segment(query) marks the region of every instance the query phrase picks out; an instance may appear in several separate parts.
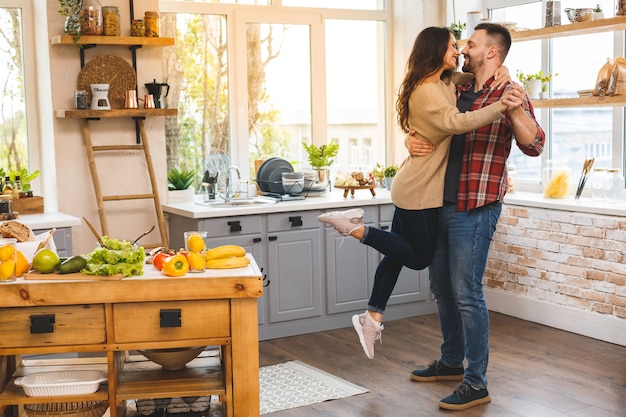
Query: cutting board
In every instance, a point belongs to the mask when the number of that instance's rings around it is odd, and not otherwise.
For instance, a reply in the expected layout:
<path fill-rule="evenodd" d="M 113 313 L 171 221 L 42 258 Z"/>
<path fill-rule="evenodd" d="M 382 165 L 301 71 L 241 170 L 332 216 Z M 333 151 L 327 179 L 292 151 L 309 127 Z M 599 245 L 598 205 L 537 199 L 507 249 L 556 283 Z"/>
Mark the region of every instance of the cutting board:
<path fill-rule="evenodd" d="M 111 276 L 84 275 L 81 273 L 77 273 L 63 274 L 57 273 L 43 274 L 35 271 L 24 274 L 24 280 L 120 280 L 123 278 L 123 274 L 118 274 Z"/>

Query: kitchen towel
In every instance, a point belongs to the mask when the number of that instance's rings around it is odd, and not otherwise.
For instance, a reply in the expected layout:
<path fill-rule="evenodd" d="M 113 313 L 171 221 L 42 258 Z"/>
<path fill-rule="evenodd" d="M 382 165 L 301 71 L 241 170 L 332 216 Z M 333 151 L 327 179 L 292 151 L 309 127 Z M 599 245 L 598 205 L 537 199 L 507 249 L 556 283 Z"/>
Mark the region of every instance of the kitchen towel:
<path fill-rule="evenodd" d="M 368 392 L 368 390 L 299 361 L 292 361 L 260 368 L 261 416 L 274 412 L 351 396 Z"/>

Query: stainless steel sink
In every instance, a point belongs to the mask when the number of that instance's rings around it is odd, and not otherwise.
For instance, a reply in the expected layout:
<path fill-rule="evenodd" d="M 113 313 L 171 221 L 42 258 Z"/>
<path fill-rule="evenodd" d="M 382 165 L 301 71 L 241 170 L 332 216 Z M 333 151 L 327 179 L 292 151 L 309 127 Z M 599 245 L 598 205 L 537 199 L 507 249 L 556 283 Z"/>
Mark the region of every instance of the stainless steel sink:
<path fill-rule="evenodd" d="M 279 201 L 276 199 L 264 197 L 255 197 L 253 198 L 240 198 L 231 200 L 227 202 L 220 200 L 213 202 L 200 202 L 196 203 L 196 204 L 208 207 L 220 208 L 231 207 L 242 207 L 275 204 Z"/>

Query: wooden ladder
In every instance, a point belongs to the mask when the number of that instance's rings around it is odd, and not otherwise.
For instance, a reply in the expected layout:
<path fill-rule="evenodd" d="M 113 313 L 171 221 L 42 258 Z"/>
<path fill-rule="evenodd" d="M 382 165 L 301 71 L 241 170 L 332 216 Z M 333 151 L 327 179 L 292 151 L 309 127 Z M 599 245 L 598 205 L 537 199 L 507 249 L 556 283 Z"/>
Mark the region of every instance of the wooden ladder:
<path fill-rule="evenodd" d="M 83 137 L 85 141 L 90 171 L 96 197 L 98 211 L 101 228 L 101 234 L 109 236 L 109 230 L 104 207 L 104 203 L 110 201 L 121 201 L 151 199 L 153 200 L 157 218 L 160 235 L 160 242 L 146 245 L 141 245 L 145 248 L 152 248 L 162 246 L 169 250 L 169 241 L 164 216 L 158 191 L 158 187 L 152 161 L 152 157 L 146 132 L 143 118 L 134 118 L 138 129 L 140 140 L 136 145 L 117 145 L 93 146 L 91 135 L 88 123 L 88 118 L 80 119 Z M 95 156 L 97 152 L 105 152 L 108 151 L 143 151 L 144 153 L 151 183 L 151 189 L 149 193 L 143 194 L 113 195 L 103 195 L 97 170 Z"/>

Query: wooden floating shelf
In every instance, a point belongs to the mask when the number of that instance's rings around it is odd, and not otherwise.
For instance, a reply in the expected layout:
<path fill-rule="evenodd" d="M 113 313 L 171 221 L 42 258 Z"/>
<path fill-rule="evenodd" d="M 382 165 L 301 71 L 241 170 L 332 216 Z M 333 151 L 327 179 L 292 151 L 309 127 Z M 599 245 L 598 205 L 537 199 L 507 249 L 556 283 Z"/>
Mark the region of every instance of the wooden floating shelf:
<path fill-rule="evenodd" d="M 561 37 L 590 34 L 620 30 L 626 30 L 626 16 L 617 16 L 617 17 L 581 22 L 577 23 L 560 25 L 522 31 L 511 31 L 511 37 L 514 42 L 536 40 Z M 467 39 L 457 40 L 457 46 L 460 47 L 467 45 Z"/>
<path fill-rule="evenodd" d="M 101 118 L 141 117 L 171 116 L 175 116 L 179 113 L 177 109 L 171 109 L 123 109 L 101 110 L 56 110 L 54 115 L 58 118 L 78 119 Z"/>
<path fill-rule="evenodd" d="M 174 38 L 146 37 L 116 36 L 80 36 L 76 37 L 69 35 L 56 35 L 51 38 L 51 45 L 102 45 L 125 46 L 152 46 L 157 47 L 170 46 L 174 45 Z"/>
<path fill-rule="evenodd" d="M 574 98 L 552 99 L 546 99 L 532 100 L 532 103 L 535 108 L 558 108 L 581 107 L 620 107 L 626 105 L 626 96 L 620 95 L 614 96 L 598 96 Z"/>

